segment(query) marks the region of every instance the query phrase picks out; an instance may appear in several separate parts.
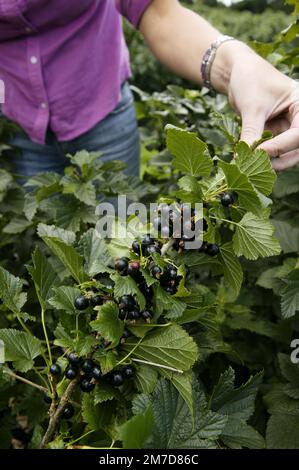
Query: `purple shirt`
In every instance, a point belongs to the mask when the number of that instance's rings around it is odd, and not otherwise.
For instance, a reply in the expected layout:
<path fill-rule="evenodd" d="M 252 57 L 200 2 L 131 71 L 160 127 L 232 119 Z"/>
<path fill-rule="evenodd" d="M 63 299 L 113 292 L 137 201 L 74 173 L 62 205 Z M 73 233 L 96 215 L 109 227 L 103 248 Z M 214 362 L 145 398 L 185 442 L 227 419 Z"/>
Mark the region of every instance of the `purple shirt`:
<path fill-rule="evenodd" d="M 34 142 L 44 143 L 47 129 L 49 125 L 60 141 L 71 140 L 89 130 L 112 111 L 120 99 L 121 84 L 130 77 L 129 56 L 122 30 L 121 13 L 137 28 L 143 12 L 152 0 L 0 0 L 0 78 L 5 83 L 5 104 L 1 105 L 4 114 L 20 125 Z"/>

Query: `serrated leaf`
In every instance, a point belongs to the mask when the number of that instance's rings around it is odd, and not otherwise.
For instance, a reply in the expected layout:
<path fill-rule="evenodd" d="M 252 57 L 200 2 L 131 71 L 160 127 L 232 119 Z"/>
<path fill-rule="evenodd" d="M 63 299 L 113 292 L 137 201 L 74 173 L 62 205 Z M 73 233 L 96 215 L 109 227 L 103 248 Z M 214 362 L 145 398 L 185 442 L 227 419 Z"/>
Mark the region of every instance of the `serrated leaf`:
<path fill-rule="evenodd" d="M 97 431 L 105 427 L 113 418 L 115 411 L 115 407 L 112 402 L 107 402 L 96 405 L 94 403 L 94 398 L 92 394 L 88 394 L 84 393 L 82 400 L 82 414 L 83 420 L 87 425 L 87 430 L 93 430 Z"/>
<path fill-rule="evenodd" d="M 110 401 L 116 398 L 120 398 L 121 396 L 119 390 L 103 382 L 102 382 L 98 384 L 97 385 L 94 392 L 94 401 L 95 405 L 109 401 Z"/>
<path fill-rule="evenodd" d="M 42 352 L 42 346 L 40 342 L 37 338 L 32 336 L 28 333 L 21 331 L 13 329 L 0 329 L 0 338 L 4 344 L 4 349 L 5 361 L 12 361 L 15 368 L 21 372 L 26 372 L 32 368 L 34 363 L 34 359 L 39 356 Z"/>
<path fill-rule="evenodd" d="M 234 164 L 230 164 L 223 161 L 218 161 L 218 166 L 223 170 L 227 183 L 229 190 L 237 193 L 238 197 L 237 204 L 243 208 L 255 214 L 259 214 L 261 209 L 261 204 L 258 196 L 256 191 L 254 187 L 246 175 L 242 173 L 238 167 Z"/>
<path fill-rule="evenodd" d="M 85 261 L 85 270 L 89 276 L 93 276 L 97 274 L 102 273 L 109 272 L 109 268 L 107 268 L 111 258 L 108 252 L 106 242 L 98 237 L 95 229 L 91 229 L 84 233 L 80 240 L 80 244 L 79 245 L 82 250 Z"/>
<path fill-rule="evenodd" d="M 33 266 L 28 266 L 27 269 L 30 274 L 35 286 L 36 292 L 41 306 L 45 309 L 49 298 L 50 290 L 54 287 L 57 282 L 57 276 L 52 266 L 47 259 L 40 250 L 37 247 L 32 255 Z"/>
<path fill-rule="evenodd" d="M 219 258 L 222 264 L 224 274 L 224 278 L 227 286 L 232 292 L 235 298 L 237 297 L 240 291 L 242 285 L 243 279 L 243 271 L 240 263 L 234 252 L 232 243 L 226 243 L 220 247 L 220 254 Z"/>
<path fill-rule="evenodd" d="M 194 414 L 194 403 L 193 399 L 192 378 L 192 372 L 190 371 L 183 374 L 173 373 L 164 369 L 160 371 L 163 376 L 172 382 L 172 383 L 186 403 L 190 411 L 192 418 Z"/>
<path fill-rule="evenodd" d="M 275 235 L 279 241 L 282 249 L 284 253 L 295 253 L 299 251 L 299 228 L 293 225 L 286 221 L 278 220 L 274 219 L 272 222 L 275 228 Z"/>
<path fill-rule="evenodd" d="M 296 167 L 279 173 L 273 192 L 274 192 L 274 196 L 278 198 L 282 198 L 288 195 L 296 193 L 299 191 L 299 167 Z"/>
<path fill-rule="evenodd" d="M 226 446 L 233 449 L 240 449 L 244 448 L 255 449 L 261 449 L 265 448 L 265 441 L 261 434 L 255 429 L 251 426 L 243 422 L 233 418 L 229 416 L 227 424 L 223 432 L 221 439 Z"/>
<path fill-rule="evenodd" d="M 274 229 L 270 221 L 264 218 L 260 218 L 251 213 L 247 213 L 238 224 L 236 222 L 236 231 L 233 238 L 233 247 L 237 256 L 244 256 L 250 260 L 255 260 L 261 257 L 267 257 L 279 255 L 281 251 L 278 241 L 273 237 Z"/>
<path fill-rule="evenodd" d="M 160 285 L 156 284 L 154 287 L 155 294 L 154 299 L 155 311 L 158 313 L 167 312 L 165 316 L 168 320 L 174 320 L 180 318 L 186 308 L 186 304 L 176 298 L 172 296 L 163 289 Z"/>
<path fill-rule="evenodd" d="M 144 365 L 138 365 L 136 369 L 136 374 L 135 372 L 134 380 L 136 387 L 139 392 L 147 394 L 151 394 L 153 391 L 156 385 L 158 378 L 158 373 L 156 369 L 152 367 Z"/>
<path fill-rule="evenodd" d="M 147 409 L 151 402 L 151 397 L 148 395 L 150 394 L 138 394 L 134 396 L 132 402 L 132 411 L 134 415 L 137 415 L 143 413 Z"/>
<path fill-rule="evenodd" d="M 170 126 L 166 126 L 167 138 L 167 147 L 168 149 L 174 157 L 173 164 L 176 169 L 192 176 L 209 176 L 212 170 L 213 164 L 211 157 L 210 157 L 207 145 L 196 136 L 196 134 L 188 132 L 176 127 Z"/>
<path fill-rule="evenodd" d="M 299 309 L 299 269 L 296 269 L 287 276 L 283 281 L 285 285 L 280 293 L 281 293 L 281 306 L 282 316 L 285 318 L 290 318 L 294 316 Z"/>
<path fill-rule="evenodd" d="M 125 276 L 123 277 L 116 273 L 115 273 L 110 276 L 114 283 L 115 283 L 114 288 L 114 296 L 117 300 L 124 295 L 131 295 L 136 297 L 138 303 L 141 310 L 145 310 L 146 303 L 144 295 L 142 294 L 133 278 L 130 276 Z"/>
<path fill-rule="evenodd" d="M 54 225 L 48 225 L 41 223 L 38 226 L 37 231 L 38 235 L 42 238 L 47 237 L 60 239 L 62 241 L 67 245 L 73 245 L 76 239 L 76 236 L 74 232 L 57 227 Z"/>
<path fill-rule="evenodd" d="M 0 268 L 0 297 L 1 299 L 8 309 L 15 313 L 20 312 L 27 299 L 27 294 L 22 291 L 23 286 L 23 282 L 19 278 L 12 275 L 8 271 L 1 267 Z"/>
<path fill-rule="evenodd" d="M 212 448 L 216 446 L 215 440 L 219 437 L 226 423 L 227 418 L 207 410 L 207 406 L 202 396 L 196 396 L 196 414 L 193 420 L 188 406 L 176 388 L 168 381 L 163 379 L 159 381 L 153 398 L 154 422 L 153 434 L 149 443 L 150 448 L 165 449 L 185 449 Z"/>
<path fill-rule="evenodd" d="M 267 424 L 266 439 L 267 449 L 299 449 L 299 411 L 296 412 L 292 412 L 276 413 L 271 416 Z"/>
<path fill-rule="evenodd" d="M 119 427 L 119 437 L 123 444 L 123 448 L 128 449 L 143 449 L 146 441 L 150 435 L 152 431 L 153 425 L 153 410 L 151 405 L 141 414 L 136 415 Z"/>
<path fill-rule="evenodd" d="M 22 233 L 32 225 L 32 223 L 26 219 L 22 217 L 16 217 L 11 219 L 9 223 L 2 229 L 4 233 L 11 234 L 20 234 Z"/>
<path fill-rule="evenodd" d="M 237 155 L 236 162 L 242 173 L 246 174 L 249 180 L 257 190 L 266 196 L 270 195 L 277 177 L 275 172 L 272 167 L 270 158 L 266 152 L 260 149 L 254 151 L 244 142 L 239 142 L 236 146 Z"/>
<path fill-rule="evenodd" d="M 108 302 L 98 308 L 98 318 L 90 323 L 91 327 L 96 331 L 106 340 L 112 343 L 111 347 L 117 346 L 123 334 L 124 328 L 124 322 L 120 320 L 118 316 L 119 312 L 118 307 L 115 302 Z"/>
<path fill-rule="evenodd" d="M 81 284 L 88 279 L 88 278 L 84 271 L 83 266 L 83 257 L 78 253 L 74 247 L 66 243 L 63 239 L 67 236 L 69 241 L 70 241 L 66 231 L 62 229 L 53 228 L 49 230 L 49 226 L 40 226 L 44 224 L 40 224 L 38 228 L 38 234 L 43 240 L 49 248 L 60 260 L 76 281 Z M 63 235 L 62 239 L 59 234 Z M 71 234 L 73 232 L 67 232 Z"/>
<path fill-rule="evenodd" d="M 140 359 L 145 361 L 154 363 L 159 365 L 158 368 L 169 367 L 179 371 L 187 371 L 192 367 L 198 356 L 198 350 L 196 345 L 192 338 L 180 327 L 176 325 L 173 325 L 166 328 L 162 328 L 158 330 L 149 333 L 136 348 L 136 345 L 139 339 L 131 337 L 127 340 L 124 346 L 124 349 L 127 353 L 132 352 L 131 359 Z"/>
<path fill-rule="evenodd" d="M 81 295 L 81 293 L 79 289 L 69 286 L 61 286 L 56 288 L 50 293 L 51 295 L 48 301 L 51 306 L 59 310 L 63 310 L 68 313 L 74 315 L 79 314 L 74 305 L 75 298 Z"/>
<path fill-rule="evenodd" d="M 106 374 L 112 370 L 113 370 L 117 363 L 117 355 L 112 351 L 111 350 L 105 351 L 98 350 L 94 355 L 94 359 L 99 362 L 101 368 L 102 374 Z"/>

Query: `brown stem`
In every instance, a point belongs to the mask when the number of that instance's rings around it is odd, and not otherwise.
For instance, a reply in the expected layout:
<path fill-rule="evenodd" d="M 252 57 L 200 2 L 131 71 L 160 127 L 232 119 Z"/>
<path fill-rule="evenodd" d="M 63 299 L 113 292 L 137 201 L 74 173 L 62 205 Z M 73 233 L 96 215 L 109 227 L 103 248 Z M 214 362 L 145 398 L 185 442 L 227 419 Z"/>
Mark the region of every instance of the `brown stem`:
<path fill-rule="evenodd" d="M 45 448 L 48 443 L 52 441 L 60 421 L 61 416 L 63 412 L 65 405 L 69 402 L 72 395 L 73 394 L 80 379 L 80 377 L 78 377 L 72 381 L 71 381 L 61 398 L 58 406 L 56 410 L 51 410 L 50 418 L 48 427 L 46 432 L 41 442 L 40 448 Z"/>
<path fill-rule="evenodd" d="M 167 255 L 166 254 L 171 248 L 174 245 L 175 241 L 175 240 L 171 238 L 162 248 L 161 251 L 161 255 L 163 256 Z"/>
<path fill-rule="evenodd" d="M 47 389 L 46 388 L 31 381 L 12 372 L 12 371 L 5 369 L 3 372 L 11 377 L 24 383 L 40 390 L 46 393 L 47 391 Z"/>

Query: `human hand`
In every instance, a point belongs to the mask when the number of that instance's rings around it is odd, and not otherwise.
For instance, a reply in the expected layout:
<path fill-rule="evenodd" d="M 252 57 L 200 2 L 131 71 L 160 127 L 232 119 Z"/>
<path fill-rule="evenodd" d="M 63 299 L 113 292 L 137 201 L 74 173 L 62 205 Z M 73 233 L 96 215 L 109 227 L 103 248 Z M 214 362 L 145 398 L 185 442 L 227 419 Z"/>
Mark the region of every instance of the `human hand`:
<path fill-rule="evenodd" d="M 226 61 L 230 56 L 231 71 L 228 79 L 226 92 L 232 107 L 242 117 L 242 130 L 241 139 L 251 145 L 260 139 L 264 130 L 271 130 L 275 137 L 258 147 L 265 150 L 272 159 L 273 169 L 282 170 L 293 166 L 299 162 L 299 84 L 277 70 L 269 63 L 256 54 L 244 44 L 236 42 L 223 45 L 223 52 L 226 56 Z"/>

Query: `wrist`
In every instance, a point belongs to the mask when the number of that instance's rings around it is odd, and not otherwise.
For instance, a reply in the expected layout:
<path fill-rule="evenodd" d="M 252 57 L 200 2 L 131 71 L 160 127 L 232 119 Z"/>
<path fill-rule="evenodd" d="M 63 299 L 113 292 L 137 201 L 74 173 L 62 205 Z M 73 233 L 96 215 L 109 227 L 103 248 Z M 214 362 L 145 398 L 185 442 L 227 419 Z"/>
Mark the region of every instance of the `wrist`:
<path fill-rule="evenodd" d="M 211 70 L 211 82 L 214 89 L 219 92 L 228 95 L 229 91 L 229 86 L 232 72 L 234 65 L 237 61 L 245 61 L 248 54 L 255 54 L 253 50 L 249 48 L 246 44 L 238 40 L 234 40 L 225 43 L 220 46 L 218 50 L 213 64 Z"/>

